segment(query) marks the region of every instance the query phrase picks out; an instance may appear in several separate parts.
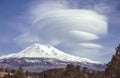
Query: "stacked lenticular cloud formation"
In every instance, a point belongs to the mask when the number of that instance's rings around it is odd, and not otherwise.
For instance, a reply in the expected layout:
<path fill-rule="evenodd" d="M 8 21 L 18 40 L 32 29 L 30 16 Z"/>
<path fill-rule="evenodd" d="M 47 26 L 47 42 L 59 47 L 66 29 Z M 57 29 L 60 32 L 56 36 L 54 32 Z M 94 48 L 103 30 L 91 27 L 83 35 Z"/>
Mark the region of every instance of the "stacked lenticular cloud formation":
<path fill-rule="evenodd" d="M 47 2 L 47 1 L 45 2 L 37 5 L 30 10 L 30 12 L 34 19 L 32 23 L 32 26 L 28 29 L 30 30 L 26 32 L 19 36 L 20 37 L 15 38 L 16 41 L 18 41 L 18 44 L 24 44 L 33 43 L 37 42 L 45 44 L 49 44 L 62 49 L 66 51 L 66 52 L 70 52 L 74 54 L 82 54 L 81 52 L 85 53 L 89 51 L 87 50 L 91 50 L 93 52 L 98 52 L 100 48 L 101 49 L 104 47 L 94 41 L 98 40 L 107 34 L 107 28 L 108 28 L 107 24 L 107 20 L 106 16 L 100 14 L 95 11 L 88 9 L 84 9 L 72 8 L 66 4 L 64 3 L 65 4 L 58 2 Z M 62 48 L 66 48 L 64 49 Z M 68 49 L 69 47 L 69 51 Z M 67 51 L 66 49 L 67 48 Z"/>

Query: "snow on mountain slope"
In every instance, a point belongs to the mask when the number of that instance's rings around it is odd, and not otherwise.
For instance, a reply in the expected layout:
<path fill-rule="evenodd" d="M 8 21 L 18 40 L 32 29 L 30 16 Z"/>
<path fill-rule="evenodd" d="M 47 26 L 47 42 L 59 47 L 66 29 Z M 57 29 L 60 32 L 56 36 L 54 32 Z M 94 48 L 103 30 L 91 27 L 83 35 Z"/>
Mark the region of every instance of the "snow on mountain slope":
<path fill-rule="evenodd" d="M 95 61 L 89 60 L 91 59 L 82 58 L 70 55 L 59 50 L 49 45 L 43 45 L 37 44 L 33 44 L 33 45 L 21 51 L 22 52 L 12 54 L 1 56 L 0 59 L 11 58 L 21 58 L 25 57 L 30 58 L 54 58 L 58 60 L 66 61 L 77 62 L 92 63 L 99 64 L 103 64 L 101 62 Z"/>

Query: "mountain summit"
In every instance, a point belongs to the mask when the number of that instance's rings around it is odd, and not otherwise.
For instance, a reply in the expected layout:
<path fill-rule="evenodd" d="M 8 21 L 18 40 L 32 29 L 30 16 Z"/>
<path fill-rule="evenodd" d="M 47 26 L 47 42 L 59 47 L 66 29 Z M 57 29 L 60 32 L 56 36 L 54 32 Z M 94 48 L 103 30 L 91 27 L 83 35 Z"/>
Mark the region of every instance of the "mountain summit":
<path fill-rule="evenodd" d="M 95 61 L 93 61 L 89 59 L 78 57 L 70 55 L 59 50 L 55 48 L 50 45 L 42 45 L 37 43 L 35 44 L 31 45 L 33 46 L 28 47 L 20 52 L 18 53 L 11 54 L 2 56 L 1 59 L 5 59 L 8 58 L 6 59 L 11 58 L 25 58 L 23 57 L 30 58 L 50 58 L 59 60 L 64 61 L 65 61 L 69 62 L 67 61 L 72 62 L 79 62 L 90 63 L 101 64 L 101 62 Z"/>
<path fill-rule="evenodd" d="M 20 52 L 7 55 L 1 56 L 0 59 L 0 67 L 13 69 L 15 68 L 19 68 L 17 67 L 21 66 L 26 70 L 33 72 L 40 72 L 45 71 L 49 69 L 60 68 L 65 68 L 67 64 L 70 64 L 71 63 L 75 65 L 79 65 L 81 67 L 87 67 L 92 70 L 102 70 L 100 71 L 104 70 L 105 66 L 103 63 L 97 61 L 93 61 L 89 59 L 85 58 L 78 57 L 70 55 L 53 47 L 50 45 L 43 45 L 36 43 L 38 44 L 34 44 L 29 47 L 28 47 L 21 51 Z"/>

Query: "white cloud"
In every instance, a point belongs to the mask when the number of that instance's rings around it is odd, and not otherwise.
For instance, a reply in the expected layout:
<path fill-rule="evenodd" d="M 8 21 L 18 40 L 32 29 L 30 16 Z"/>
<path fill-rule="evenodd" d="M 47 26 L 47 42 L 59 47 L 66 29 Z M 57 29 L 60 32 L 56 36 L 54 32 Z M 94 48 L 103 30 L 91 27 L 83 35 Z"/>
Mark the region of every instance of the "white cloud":
<path fill-rule="evenodd" d="M 32 27 L 31 27 L 28 29 L 30 30 L 25 33 L 14 39 L 18 44 L 26 45 L 27 44 L 38 42 L 42 44 L 51 44 L 51 45 L 59 47 L 60 46 L 67 48 L 72 48 L 70 52 L 77 50 L 76 52 L 81 49 L 83 50 L 81 51 L 87 51 L 82 49 L 90 48 L 89 49 L 90 51 L 91 47 L 93 49 L 98 49 L 102 48 L 102 46 L 97 44 L 98 43 L 92 44 L 94 43 L 85 43 L 87 42 L 91 42 L 91 40 L 95 40 L 99 39 L 103 36 L 107 34 L 107 21 L 105 16 L 103 15 L 101 15 L 91 10 L 83 9 L 70 9 L 67 5 L 59 3 L 55 4 L 56 3 L 44 3 L 46 4 L 38 5 L 30 10 L 31 13 L 33 17 L 34 21 L 32 23 Z"/>
<path fill-rule="evenodd" d="M 82 40 L 95 40 L 99 38 L 97 35 L 90 33 L 81 31 L 73 30 L 74 31 L 70 31 L 70 34 L 71 38 Z"/>
<path fill-rule="evenodd" d="M 79 45 L 84 48 L 88 48 L 95 49 L 99 49 L 103 48 L 103 46 L 93 43 L 80 43 Z"/>

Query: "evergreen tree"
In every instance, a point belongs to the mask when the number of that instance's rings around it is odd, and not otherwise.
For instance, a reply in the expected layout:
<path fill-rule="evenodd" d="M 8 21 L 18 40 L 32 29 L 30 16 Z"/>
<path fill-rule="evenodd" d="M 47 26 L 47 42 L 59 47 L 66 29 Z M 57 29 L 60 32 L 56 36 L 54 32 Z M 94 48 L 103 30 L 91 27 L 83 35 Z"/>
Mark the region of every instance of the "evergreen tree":
<path fill-rule="evenodd" d="M 84 67 L 83 70 L 82 74 L 83 72 L 83 78 L 89 78 L 89 71 L 87 67 Z"/>
<path fill-rule="evenodd" d="M 17 70 L 15 74 L 15 78 L 26 78 L 25 74 L 22 67 L 20 66 Z"/>
<path fill-rule="evenodd" d="M 75 78 L 75 66 L 72 64 L 68 64 L 66 67 L 65 71 L 64 72 L 64 78 Z"/>
<path fill-rule="evenodd" d="M 8 71 L 7 67 L 5 70 L 6 74 Z"/>
<path fill-rule="evenodd" d="M 82 78 L 82 74 L 80 70 L 80 66 L 78 64 L 75 68 L 75 72 L 76 72 L 75 78 Z"/>
<path fill-rule="evenodd" d="M 0 71 L 1 72 L 3 72 L 3 68 L 1 66 Z"/>
<path fill-rule="evenodd" d="M 11 73 L 15 74 L 17 72 L 15 71 L 17 70 L 13 69 L 12 68 Z"/>
<path fill-rule="evenodd" d="M 111 62 L 110 62 L 106 65 L 107 67 L 105 71 L 106 78 L 120 78 L 120 44 L 116 49 L 116 54 L 114 55 L 113 56 L 111 60 Z"/>
<path fill-rule="evenodd" d="M 30 72 L 26 71 L 25 76 L 28 77 L 29 73 Z"/>

